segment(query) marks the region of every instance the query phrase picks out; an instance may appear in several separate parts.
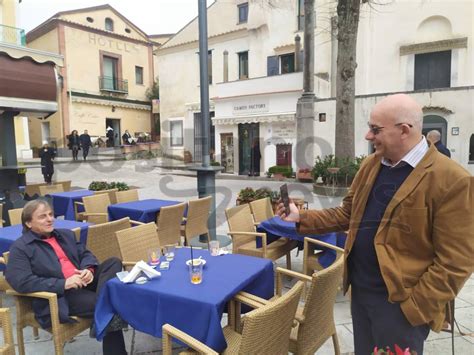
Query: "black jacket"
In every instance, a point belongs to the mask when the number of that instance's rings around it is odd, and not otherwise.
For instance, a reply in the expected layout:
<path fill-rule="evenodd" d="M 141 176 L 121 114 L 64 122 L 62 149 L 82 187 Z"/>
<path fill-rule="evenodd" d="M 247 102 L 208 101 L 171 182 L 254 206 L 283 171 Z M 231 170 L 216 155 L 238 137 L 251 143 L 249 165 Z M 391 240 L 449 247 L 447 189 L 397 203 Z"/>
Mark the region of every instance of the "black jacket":
<path fill-rule="evenodd" d="M 6 279 L 13 289 L 21 293 L 39 292 L 43 291 L 56 293 L 58 297 L 59 317 L 61 323 L 70 323 L 75 321 L 69 317 L 69 307 L 65 296 L 65 281 L 57 255 L 49 244 L 41 240 L 40 236 L 31 231 L 26 231 L 11 247 L 8 262 L 5 273 Z M 84 245 L 76 241 L 74 233 L 66 229 L 59 229 L 53 231 L 58 242 L 71 262 L 79 269 L 84 269 L 97 266 L 98 262 L 94 255 L 86 249 Z M 48 300 L 39 299 L 33 299 L 33 308 L 36 320 L 44 328 L 51 328 L 51 321 Z"/>
<path fill-rule="evenodd" d="M 438 151 L 443 154 L 450 158 L 451 156 L 451 154 L 448 148 L 446 146 L 445 147 L 441 141 L 439 141 L 434 144 Z"/>
<path fill-rule="evenodd" d="M 54 172 L 54 166 L 53 159 L 55 158 L 56 152 L 53 148 L 49 147 L 47 148 L 40 148 L 38 153 L 41 160 L 42 170 L 42 174 L 53 174 Z"/>
<path fill-rule="evenodd" d="M 86 134 L 81 134 L 79 138 L 81 147 L 85 148 L 89 148 L 92 144 L 91 140 L 90 135 Z"/>
<path fill-rule="evenodd" d="M 73 148 L 74 147 L 78 147 L 76 148 L 80 149 L 80 139 L 79 135 L 75 135 L 71 134 L 67 137 L 68 139 L 68 147 L 71 151 Z"/>

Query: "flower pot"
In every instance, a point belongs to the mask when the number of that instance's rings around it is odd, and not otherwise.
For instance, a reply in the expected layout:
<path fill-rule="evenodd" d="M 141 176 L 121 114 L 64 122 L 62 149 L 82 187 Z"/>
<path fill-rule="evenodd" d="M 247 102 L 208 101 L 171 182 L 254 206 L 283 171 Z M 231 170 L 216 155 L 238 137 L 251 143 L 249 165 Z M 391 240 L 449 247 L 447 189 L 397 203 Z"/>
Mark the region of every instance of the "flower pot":
<path fill-rule="evenodd" d="M 272 177 L 273 177 L 274 180 L 276 180 L 280 181 L 285 179 L 285 176 L 281 173 L 274 173 Z"/>
<path fill-rule="evenodd" d="M 312 179 L 311 172 L 298 172 L 297 175 L 297 179 L 300 181 L 312 181 Z"/>

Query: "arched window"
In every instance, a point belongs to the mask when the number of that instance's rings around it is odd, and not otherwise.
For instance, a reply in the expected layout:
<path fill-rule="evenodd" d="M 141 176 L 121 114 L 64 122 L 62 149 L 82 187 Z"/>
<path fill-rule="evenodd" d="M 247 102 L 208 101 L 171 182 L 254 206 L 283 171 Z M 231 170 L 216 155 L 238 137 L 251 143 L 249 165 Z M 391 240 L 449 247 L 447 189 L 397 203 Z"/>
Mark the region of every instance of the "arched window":
<path fill-rule="evenodd" d="M 110 18 L 106 18 L 105 21 L 105 29 L 108 31 L 114 31 L 114 23 L 112 19 Z"/>
<path fill-rule="evenodd" d="M 469 162 L 470 162 L 474 163 L 474 134 L 472 134 L 470 138 L 469 151 Z"/>
<path fill-rule="evenodd" d="M 427 133 L 432 130 L 438 130 L 441 134 L 441 141 L 443 145 L 447 145 L 448 144 L 447 139 L 447 123 L 446 119 L 440 116 L 434 114 L 430 114 L 423 117 L 423 125 L 422 134 L 426 136 Z"/>

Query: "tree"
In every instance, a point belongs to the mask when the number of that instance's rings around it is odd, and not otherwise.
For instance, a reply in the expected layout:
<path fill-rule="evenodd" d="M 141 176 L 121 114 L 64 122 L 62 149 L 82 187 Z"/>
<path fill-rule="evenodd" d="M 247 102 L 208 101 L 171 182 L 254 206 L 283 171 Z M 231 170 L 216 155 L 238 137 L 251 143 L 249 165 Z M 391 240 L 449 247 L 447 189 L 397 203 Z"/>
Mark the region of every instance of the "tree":
<path fill-rule="evenodd" d="M 152 86 L 148 88 L 147 89 L 145 93 L 146 98 L 151 101 L 151 100 L 155 99 L 159 99 L 159 84 L 158 77 L 157 77 Z"/>

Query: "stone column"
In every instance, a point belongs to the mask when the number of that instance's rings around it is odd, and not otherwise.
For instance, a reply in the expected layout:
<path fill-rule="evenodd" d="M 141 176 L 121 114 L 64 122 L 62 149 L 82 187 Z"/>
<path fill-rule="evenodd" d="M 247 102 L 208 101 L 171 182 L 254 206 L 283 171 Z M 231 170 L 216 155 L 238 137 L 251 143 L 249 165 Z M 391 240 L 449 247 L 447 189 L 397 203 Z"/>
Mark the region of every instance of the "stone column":
<path fill-rule="evenodd" d="M 301 39 L 299 35 L 296 35 L 295 38 L 295 72 L 300 72 L 302 68 L 302 64 L 300 61 L 300 54 L 299 56 L 301 49 Z"/>
<path fill-rule="evenodd" d="M 296 114 L 297 141 L 296 150 L 296 161 L 297 169 L 304 168 L 309 168 L 313 166 L 315 158 L 313 143 L 314 137 L 314 103 L 315 99 L 314 90 L 314 29 L 315 25 L 314 10 L 314 0 L 304 0 L 304 7 L 305 14 L 304 35 L 303 94 L 298 100 Z"/>

